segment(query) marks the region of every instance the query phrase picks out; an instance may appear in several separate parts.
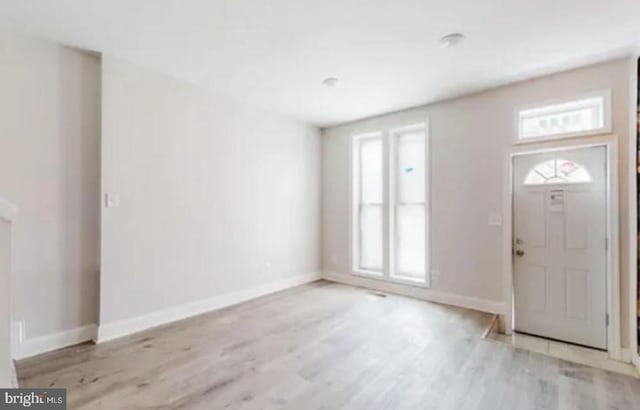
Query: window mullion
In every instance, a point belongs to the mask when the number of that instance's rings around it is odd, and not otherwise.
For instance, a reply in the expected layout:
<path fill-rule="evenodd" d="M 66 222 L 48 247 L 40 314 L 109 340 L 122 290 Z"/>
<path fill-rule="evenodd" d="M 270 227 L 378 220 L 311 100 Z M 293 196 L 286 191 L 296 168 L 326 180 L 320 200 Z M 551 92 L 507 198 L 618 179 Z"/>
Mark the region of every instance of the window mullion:
<path fill-rule="evenodd" d="M 416 228 L 422 219 L 427 217 L 428 199 L 421 197 L 416 184 L 416 178 L 421 178 L 419 173 L 427 173 L 427 155 L 421 160 L 417 147 L 426 146 L 423 124 L 395 129 L 387 129 L 378 133 L 365 134 L 354 138 L 354 148 L 358 149 L 351 158 L 358 163 L 353 169 L 357 179 L 353 181 L 358 184 L 352 192 L 355 200 L 353 208 L 354 221 L 353 228 L 354 248 L 352 253 L 355 273 L 377 276 L 383 280 L 418 283 L 427 283 L 426 271 L 421 273 L 416 257 L 426 240 L 416 236 Z M 402 229 L 397 225 L 402 221 Z M 363 260 L 363 250 L 366 254 Z M 402 186 L 402 200 L 400 196 Z"/>
<path fill-rule="evenodd" d="M 388 228 L 385 238 L 385 248 L 387 252 L 387 268 L 385 274 L 389 280 L 393 276 L 395 263 L 395 233 L 396 211 L 395 172 L 394 170 L 396 161 L 395 156 L 395 141 L 392 132 L 387 131 L 386 135 L 387 143 L 387 152 L 385 156 L 387 162 L 386 170 L 387 174 L 385 180 L 387 187 L 387 193 L 386 197 L 388 202 L 387 218 Z"/>

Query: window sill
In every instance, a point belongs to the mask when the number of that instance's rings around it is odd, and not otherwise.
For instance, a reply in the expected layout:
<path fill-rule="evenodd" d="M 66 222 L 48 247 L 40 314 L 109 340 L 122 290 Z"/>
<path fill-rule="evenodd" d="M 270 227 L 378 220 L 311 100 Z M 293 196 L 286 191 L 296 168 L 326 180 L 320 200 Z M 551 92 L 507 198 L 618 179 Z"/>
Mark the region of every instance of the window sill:
<path fill-rule="evenodd" d="M 351 275 L 374 280 L 397 285 L 401 285 L 420 288 L 430 288 L 430 281 L 426 277 L 425 281 L 388 277 L 385 276 L 380 272 L 361 270 L 352 270 Z"/>
<path fill-rule="evenodd" d="M 370 277 L 384 278 L 383 277 L 383 273 L 378 271 L 367 270 L 359 269 L 355 269 L 351 272 L 355 275 Z"/>

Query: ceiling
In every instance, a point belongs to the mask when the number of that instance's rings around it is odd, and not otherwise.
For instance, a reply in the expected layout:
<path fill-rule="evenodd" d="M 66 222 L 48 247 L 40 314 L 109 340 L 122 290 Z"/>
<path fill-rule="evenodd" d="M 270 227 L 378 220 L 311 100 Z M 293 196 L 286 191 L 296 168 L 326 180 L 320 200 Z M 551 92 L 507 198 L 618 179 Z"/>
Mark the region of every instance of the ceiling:
<path fill-rule="evenodd" d="M 440 100 L 529 77 L 628 54 L 632 48 L 640 45 L 640 0 L 630 0 L 258 0 L 1 0 L 0 5 L 0 24 L 60 41 L 67 44 L 110 54 L 184 80 L 211 88 L 239 100 L 320 126 L 327 126 Z M 439 37 L 452 32 L 464 33 L 467 39 L 456 48 L 441 49 L 436 45 Z M 340 83 L 332 89 L 321 85 L 325 77 L 339 77 Z"/>

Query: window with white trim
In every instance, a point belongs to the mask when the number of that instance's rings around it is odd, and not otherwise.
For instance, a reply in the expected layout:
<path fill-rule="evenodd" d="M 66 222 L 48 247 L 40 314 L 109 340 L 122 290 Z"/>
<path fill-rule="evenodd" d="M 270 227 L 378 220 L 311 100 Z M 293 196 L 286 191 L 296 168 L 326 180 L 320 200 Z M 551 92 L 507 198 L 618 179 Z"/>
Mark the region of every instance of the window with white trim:
<path fill-rule="evenodd" d="M 602 91 L 578 98 L 558 102 L 552 104 L 540 105 L 518 110 L 517 114 L 518 128 L 518 141 L 538 139 L 560 138 L 605 133 L 611 131 L 611 122 L 610 91 Z"/>
<path fill-rule="evenodd" d="M 539 163 L 530 170 L 525 179 L 524 184 L 529 185 L 560 184 L 567 184 L 586 183 L 591 182 L 591 178 L 587 170 L 582 166 L 574 162 L 563 159 L 555 159 Z"/>
<path fill-rule="evenodd" d="M 353 212 L 352 253 L 354 273 L 369 275 L 388 280 L 417 284 L 428 284 L 428 145 L 425 123 L 411 126 L 354 136 L 353 141 Z"/>
<path fill-rule="evenodd" d="M 383 140 L 381 135 L 377 136 L 370 136 L 359 139 L 357 152 L 359 181 L 357 194 L 358 200 L 358 230 L 357 234 L 358 240 L 358 269 L 362 271 L 382 273 L 383 269 L 383 216 L 384 212 L 383 189 Z"/>

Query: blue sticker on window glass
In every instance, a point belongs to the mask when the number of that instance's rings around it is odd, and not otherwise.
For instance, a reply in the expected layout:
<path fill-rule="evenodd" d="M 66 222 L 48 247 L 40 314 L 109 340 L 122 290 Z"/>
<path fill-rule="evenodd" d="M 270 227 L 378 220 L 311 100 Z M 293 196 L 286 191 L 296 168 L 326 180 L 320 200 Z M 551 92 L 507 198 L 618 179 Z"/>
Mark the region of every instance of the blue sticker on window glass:
<path fill-rule="evenodd" d="M 413 172 L 414 168 L 412 167 L 407 167 L 403 170 L 407 173 Z"/>

